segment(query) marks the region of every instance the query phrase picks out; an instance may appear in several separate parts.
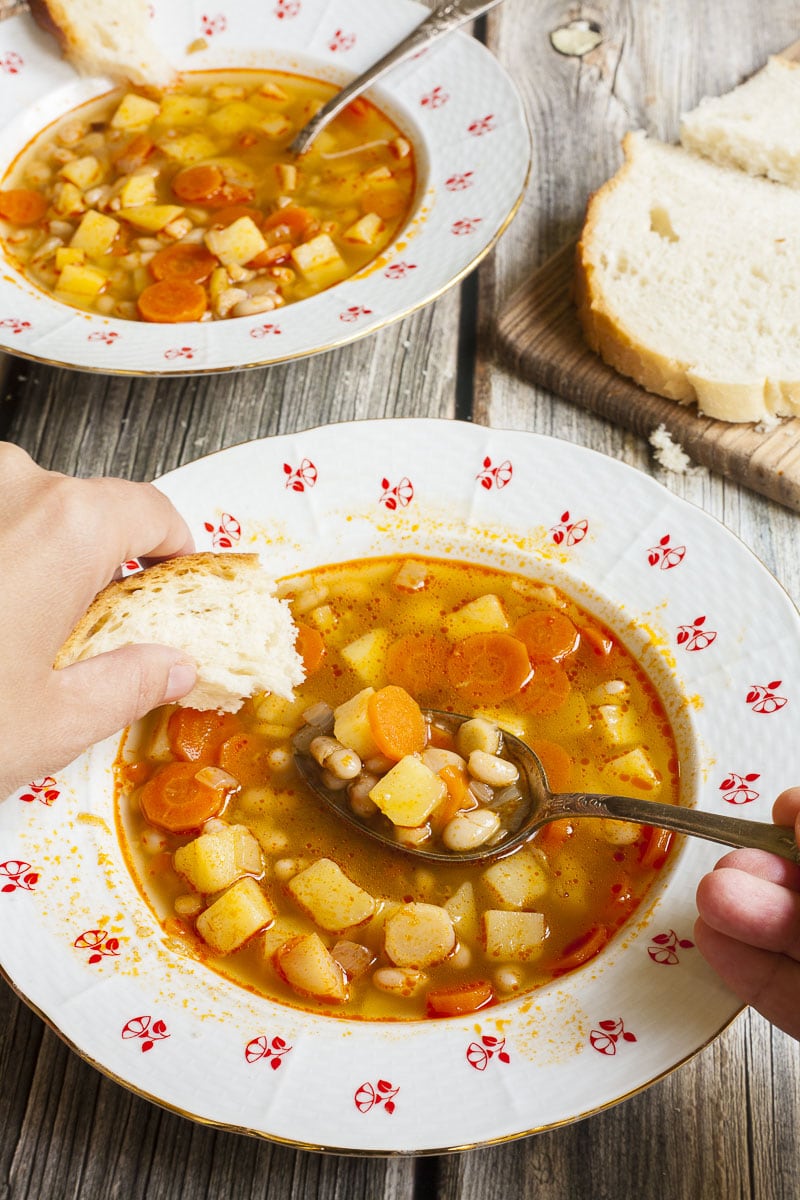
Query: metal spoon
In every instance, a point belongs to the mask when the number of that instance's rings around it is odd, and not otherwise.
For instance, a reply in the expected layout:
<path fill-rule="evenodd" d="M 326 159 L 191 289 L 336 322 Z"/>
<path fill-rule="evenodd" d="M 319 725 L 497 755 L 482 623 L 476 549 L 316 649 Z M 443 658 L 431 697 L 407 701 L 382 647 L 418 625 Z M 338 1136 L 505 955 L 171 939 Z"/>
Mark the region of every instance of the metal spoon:
<path fill-rule="evenodd" d="M 343 108 L 391 69 L 440 37 L 470 20 L 474 19 L 498 4 L 501 0 L 449 0 L 441 4 L 408 35 L 390 51 L 338 93 L 302 128 L 288 147 L 290 152 L 299 155 L 305 152 L 323 128 L 341 112 Z"/>
<path fill-rule="evenodd" d="M 792 828 L 708 813 L 633 797 L 584 793 L 554 793 L 550 791 L 545 771 L 538 757 L 522 740 L 503 730 L 504 756 L 513 760 L 519 768 L 522 799 L 513 816 L 513 828 L 495 844 L 460 852 L 405 845 L 358 817 L 349 806 L 345 792 L 331 789 L 323 783 L 319 766 L 308 752 L 309 735 L 306 727 L 296 736 L 294 759 L 300 773 L 309 786 L 335 813 L 366 834 L 392 849 L 430 862 L 447 863 L 487 863 L 507 856 L 531 839 L 537 831 L 550 822 L 573 817 L 605 818 L 664 828 L 730 846 L 751 847 L 765 850 L 794 862 L 800 862 L 800 853 Z M 423 715 L 454 733 L 470 717 L 428 709 Z"/>

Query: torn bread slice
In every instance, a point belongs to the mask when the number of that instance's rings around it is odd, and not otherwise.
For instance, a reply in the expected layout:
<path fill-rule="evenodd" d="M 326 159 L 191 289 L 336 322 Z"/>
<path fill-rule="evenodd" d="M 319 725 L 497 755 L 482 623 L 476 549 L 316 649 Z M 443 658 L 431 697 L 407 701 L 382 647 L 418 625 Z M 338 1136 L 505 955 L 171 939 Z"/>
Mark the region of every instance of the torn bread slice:
<path fill-rule="evenodd" d="M 99 593 L 56 657 L 56 669 L 130 643 L 162 643 L 179 648 L 198 664 L 198 680 L 192 691 L 177 703 L 184 707 L 238 711 L 247 696 L 267 691 L 292 700 L 293 690 L 304 678 L 303 662 L 295 648 L 297 632 L 287 603 L 274 597 L 274 582 L 255 554 L 226 554 L 198 553 L 167 560 L 109 585 Z"/>
<path fill-rule="evenodd" d="M 56 38 L 64 55 L 82 75 L 103 75 L 140 85 L 161 87 L 168 85 L 177 73 L 154 40 L 148 6 L 144 0 L 29 0 L 30 13 L 41 27 Z"/>
<path fill-rule="evenodd" d="M 693 110 L 682 117 L 680 139 L 685 148 L 709 158 L 718 164 L 736 167 L 752 175 L 762 176 L 800 189 L 800 63 L 773 56 L 765 67 L 735 89 L 719 97 L 707 97 Z"/>
<path fill-rule="evenodd" d="M 697 401 L 701 413 L 730 422 L 757 422 L 800 413 L 800 192 L 711 162 L 679 147 L 662 144 L 635 132 L 624 139 L 625 164 L 591 199 L 577 253 L 576 296 L 579 317 L 588 343 L 608 363 L 649 390 L 684 403 Z"/>

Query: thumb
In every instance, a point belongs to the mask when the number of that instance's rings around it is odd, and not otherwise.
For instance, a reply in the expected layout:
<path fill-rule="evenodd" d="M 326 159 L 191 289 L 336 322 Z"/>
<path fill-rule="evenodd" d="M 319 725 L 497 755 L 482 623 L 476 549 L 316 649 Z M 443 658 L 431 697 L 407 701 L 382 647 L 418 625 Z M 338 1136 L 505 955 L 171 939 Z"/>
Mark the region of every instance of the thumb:
<path fill-rule="evenodd" d="M 53 695 L 49 723 L 53 748 L 64 762 L 70 762 L 89 746 L 119 731 L 159 705 L 177 700 L 188 693 L 194 685 L 197 673 L 195 665 L 183 652 L 168 646 L 151 644 L 125 646 L 73 664 L 52 674 Z"/>

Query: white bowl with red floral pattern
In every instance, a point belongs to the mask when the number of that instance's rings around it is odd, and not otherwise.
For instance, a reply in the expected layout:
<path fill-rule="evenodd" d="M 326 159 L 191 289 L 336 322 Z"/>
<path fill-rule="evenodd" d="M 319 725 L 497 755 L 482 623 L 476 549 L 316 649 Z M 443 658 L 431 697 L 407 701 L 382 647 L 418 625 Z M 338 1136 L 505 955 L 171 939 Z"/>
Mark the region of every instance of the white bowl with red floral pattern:
<path fill-rule="evenodd" d="M 322 1017 L 257 997 L 172 947 L 134 883 L 114 834 L 111 769 L 118 742 L 114 737 L 56 776 L 35 780 L 0 806 L 0 964 L 21 994 L 87 1059 L 137 1092 L 196 1119 L 298 1145 L 344 1152 L 415 1153 L 499 1142 L 580 1118 L 641 1090 L 706 1046 L 736 1015 L 739 1004 L 705 964 L 693 942 L 695 885 L 723 853 L 721 846 L 686 838 L 669 869 L 628 924 L 593 962 L 537 991 L 464 1018 L 392 1023 Z M 787 595 L 745 546 L 714 520 L 626 465 L 562 441 L 435 419 L 344 424 L 248 443 L 187 465 L 158 481 L 190 521 L 199 548 L 259 552 L 278 574 L 358 557 L 408 552 L 487 563 L 559 584 L 624 638 L 656 682 L 673 721 L 681 753 L 684 804 L 769 821 L 773 797 L 800 778 L 800 752 L 791 716 L 800 699 L 800 619 Z"/>
<path fill-rule="evenodd" d="M 241 369 L 296 358 L 343 345 L 383 327 L 433 300 L 468 273 L 493 246 L 521 202 L 530 164 L 530 140 L 521 99 L 491 54 L 475 39 L 457 30 L 396 69 L 371 94 L 415 144 L 418 168 L 417 196 L 410 221 L 375 264 L 319 295 L 265 316 L 162 326 L 110 318 L 64 306 L 34 285 L 7 261 L 0 275 L 0 348 L 24 357 L 103 373 L 182 374 Z M 270 0 L 259 6 L 244 0 L 219 0 L 219 7 L 182 0 L 156 0 L 151 6 L 154 35 L 178 69 L 193 70 L 240 67 L 293 71 L 343 85 L 375 61 L 423 19 L 429 9 L 409 0 Z M 110 80 L 79 78 L 27 14 L 0 23 L 0 173 L 38 132 L 67 111 L 109 90 Z"/>

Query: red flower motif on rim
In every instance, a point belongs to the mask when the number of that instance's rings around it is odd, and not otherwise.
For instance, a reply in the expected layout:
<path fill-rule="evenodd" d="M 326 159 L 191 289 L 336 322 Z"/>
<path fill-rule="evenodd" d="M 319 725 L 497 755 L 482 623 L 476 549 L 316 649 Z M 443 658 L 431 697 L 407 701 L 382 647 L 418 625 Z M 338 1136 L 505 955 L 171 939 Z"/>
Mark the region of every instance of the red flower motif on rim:
<path fill-rule="evenodd" d="M 573 522 L 570 517 L 570 513 L 567 509 L 561 516 L 559 524 L 550 529 L 553 542 L 557 545 L 564 544 L 569 547 L 578 544 L 586 537 L 589 527 L 588 519 L 584 518 Z"/>
<path fill-rule="evenodd" d="M 384 277 L 390 280 L 396 280 L 404 278 L 412 271 L 417 269 L 416 264 L 404 262 L 397 262 L 387 267 L 384 272 Z"/>
<path fill-rule="evenodd" d="M 780 710 L 788 703 L 788 698 L 776 695 L 776 689 L 781 687 L 781 680 L 771 682 L 766 685 L 752 684 L 747 694 L 746 703 L 750 705 L 753 712 L 768 715 Z"/>
<path fill-rule="evenodd" d="M 141 1051 L 146 1052 L 153 1048 L 155 1042 L 164 1040 L 170 1036 L 167 1031 L 167 1027 L 164 1021 L 159 1019 L 155 1020 L 149 1015 L 143 1015 L 129 1019 L 123 1027 L 121 1034 L 122 1039 L 141 1039 Z"/>
<path fill-rule="evenodd" d="M 359 1086 L 354 1095 L 354 1102 L 359 1112 L 364 1113 L 383 1103 L 385 1112 L 390 1115 L 395 1111 L 395 1098 L 401 1089 L 392 1085 L 389 1081 L 381 1079 L 374 1085 L 367 1080 Z"/>
<path fill-rule="evenodd" d="M 251 1064 L 266 1059 L 273 1070 L 277 1070 L 282 1064 L 282 1058 L 292 1050 L 292 1046 L 279 1036 L 270 1039 L 264 1034 L 251 1039 L 247 1044 L 244 1052 L 246 1061 Z"/>
<path fill-rule="evenodd" d="M 164 357 L 169 360 L 174 360 L 180 358 L 193 359 L 195 351 L 194 347 L 186 346 L 170 348 L 164 352 Z"/>
<path fill-rule="evenodd" d="M 495 119 L 492 113 L 471 122 L 468 127 L 468 132 L 474 136 L 482 136 L 495 130 Z"/>
<path fill-rule="evenodd" d="M 510 483 L 513 473 L 513 466 L 508 459 L 493 467 L 491 458 L 487 455 L 483 460 L 482 469 L 476 477 L 484 489 L 489 490 L 494 486 L 499 490 L 503 489 Z"/>
<path fill-rule="evenodd" d="M 126 577 L 142 570 L 143 568 L 141 561 L 138 559 L 131 559 L 123 563 L 120 568 L 122 577 Z"/>
<path fill-rule="evenodd" d="M 301 0 L 277 0 L 276 6 L 274 12 L 275 17 L 280 20 L 295 18 L 300 12 L 302 7 Z"/>
<path fill-rule="evenodd" d="M 466 236 L 475 233 L 483 219 L 479 217 L 463 218 L 455 221 L 451 227 L 451 233 L 457 236 Z"/>
<path fill-rule="evenodd" d="M 119 939 L 115 937 L 109 937 L 107 931 L 99 928 L 85 931 L 74 940 L 73 945 L 77 949 L 90 951 L 88 962 L 91 965 L 98 963 L 105 957 L 119 957 Z"/>
<path fill-rule="evenodd" d="M 285 487 L 298 492 L 302 492 L 314 486 L 318 480 L 318 472 L 314 463 L 309 458 L 304 458 L 295 470 L 287 463 L 283 463 L 283 471 L 286 476 Z"/>
<path fill-rule="evenodd" d="M 706 615 L 695 618 L 691 625 L 683 625 L 678 627 L 677 640 L 678 645 L 684 646 L 687 651 L 694 652 L 703 650 L 715 642 L 718 632 L 702 628 L 706 620 Z"/>
<path fill-rule="evenodd" d="M 110 346 L 114 344 L 121 336 L 117 331 L 94 331 L 87 336 L 87 341 L 98 343 L 103 343 Z"/>
<path fill-rule="evenodd" d="M 223 513 L 217 526 L 210 522 L 205 522 L 204 527 L 206 531 L 212 534 L 212 546 L 216 549 L 229 549 L 240 540 L 242 530 L 240 522 L 232 515 L 228 513 Z"/>
<path fill-rule="evenodd" d="M 506 1043 L 504 1038 L 499 1038 L 488 1035 L 483 1035 L 479 1042 L 471 1042 L 467 1048 L 466 1057 L 469 1065 L 479 1071 L 484 1071 L 492 1059 L 496 1056 L 498 1061 L 506 1064 L 510 1063 L 510 1057 L 505 1048 Z"/>
<path fill-rule="evenodd" d="M 51 776 L 47 776 L 42 779 L 29 784 L 30 791 L 20 795 L 20 800 L 27 803 L 38 801 L 46 806 L 51 806 L 61 793 L 56 786 L 56 779 Z"/>
<path fill-rule="evenodd" d="M 278 336 L 282 334 L 282 330 L 280 326 L 271 322 L 269 322 L 258 326 L 252 327 L 249 332 L 250 336 L 257 339 L 263 338 L 267 336 L 274 335 Z"/>
<path fill-rule="evenodd" d="M 660 540 L 658 545 L 648 550 L 648 561 L 650 566 L 658 566 L 664 571 L 678 566 L 683 560 L 686 553 L 685 545 L 670 547 L 670 534 L 665 534 Z"/>
<path fill-rule="evenodd" d="M 9 860 L 0 864 L 0 877 L 4 877 L 9 881 L 0 886 L 0 892 L 11 893 L 17 890 L 32 891 L 35 887 L 39 879 L 39 873 L 33 870 L 30 863 L 19 860 Z"/>
<path fill-rule="evenodd" d="M 624 1021 L 620 1018 L 615 1020 L 611 1019 L 604 1020 L 599 1022 L 599 1028 L 591 1031 L 589 1040 L 592 1047 L 601 1054 L 611 1056 L 616 1054 L 619 1041 L 632 1043 L 637 1041 L 636 1035 L 624 1029 Z"/>
<path fill-rule="evenodd" d="M 5 318 L 0 321 L 0 328 L 7 328 L 17 335 L 31 328 L 31 322 L 17 318 Z"/>
<path fill-rule="evenodd" d="M 353 305 L 339 314 L 339 320 L 346 323 L 352 323 L 364 316 L 371 315 L 372 311 L 371 309 L 362 305 Z"/>
<path fill-rule="evenodd" d="M 734 805 L 740 805 L 752 802 L 759 798 L 760 793 L 748 785 L 761 778 L 759 773 L 750 773 L 743 775 L 730 772 L 719 786 L 719 790 L 723 792 L 723 799 L 727 802 Z"/>
<path fill-rule="evenodd" d="M 450 98 L 449 94 L 445 92 L 441 86 L 437 86 L 420 98 L 420 105 L 425 108 L 436 109 L 443 107 L 448 102 Z"/>
<path fill-rule="evenodd" d="M 11 51 L 6 53 L 0 60 L 0 71 L 6 74 L 15 75 L 19 73 L 24 65 L 24 59 L 16 52 Z"/>
<path fill-rule="evenodd" d="M 675 965 L 679 963 L 678 948 L 689 949 L 694 947 L 694 942 L 686 938 L 679 938 L 672 929 L 667 932 L 655 935 L 652 939 L 651 944 L 648 948 L 648 953 L 651 960 L 660 965 Z"/>
<path fill-rule="evenodd" d="M 446 189 L 451 192 L 463 191 L 473 186 L 474 182 L 472 170 L 467 172 L 452 175 L 446 180 L 445 185 Z"/>
<path fill-rule="evenodd" d="M 337 29 L 328 45 L 328 49 L 332 52 L 345 52 L 350 50 L 355 46 L 357 38 L 355 34 L 351 33 L 347 33 L 340 29 Z"/>
<path fill-rule="evenodd" d="M 205 14 L 201 15 L 201 25 L 203 34 L 207 37 L 211 37 L 224 32 L 227 28 L 227 19 L 224 14 L 219 13 L 213 16 Z"/>
<path fill-rule="evenodd" d="M 407 477 L 403 477 L 394 487 L 386 477 L 382 479 L 381 484 L 383 491 L 379 501 L 389 510 L 394 511 L 399 507 L 408 507 L 414 495 L 413 485 Z"/>

